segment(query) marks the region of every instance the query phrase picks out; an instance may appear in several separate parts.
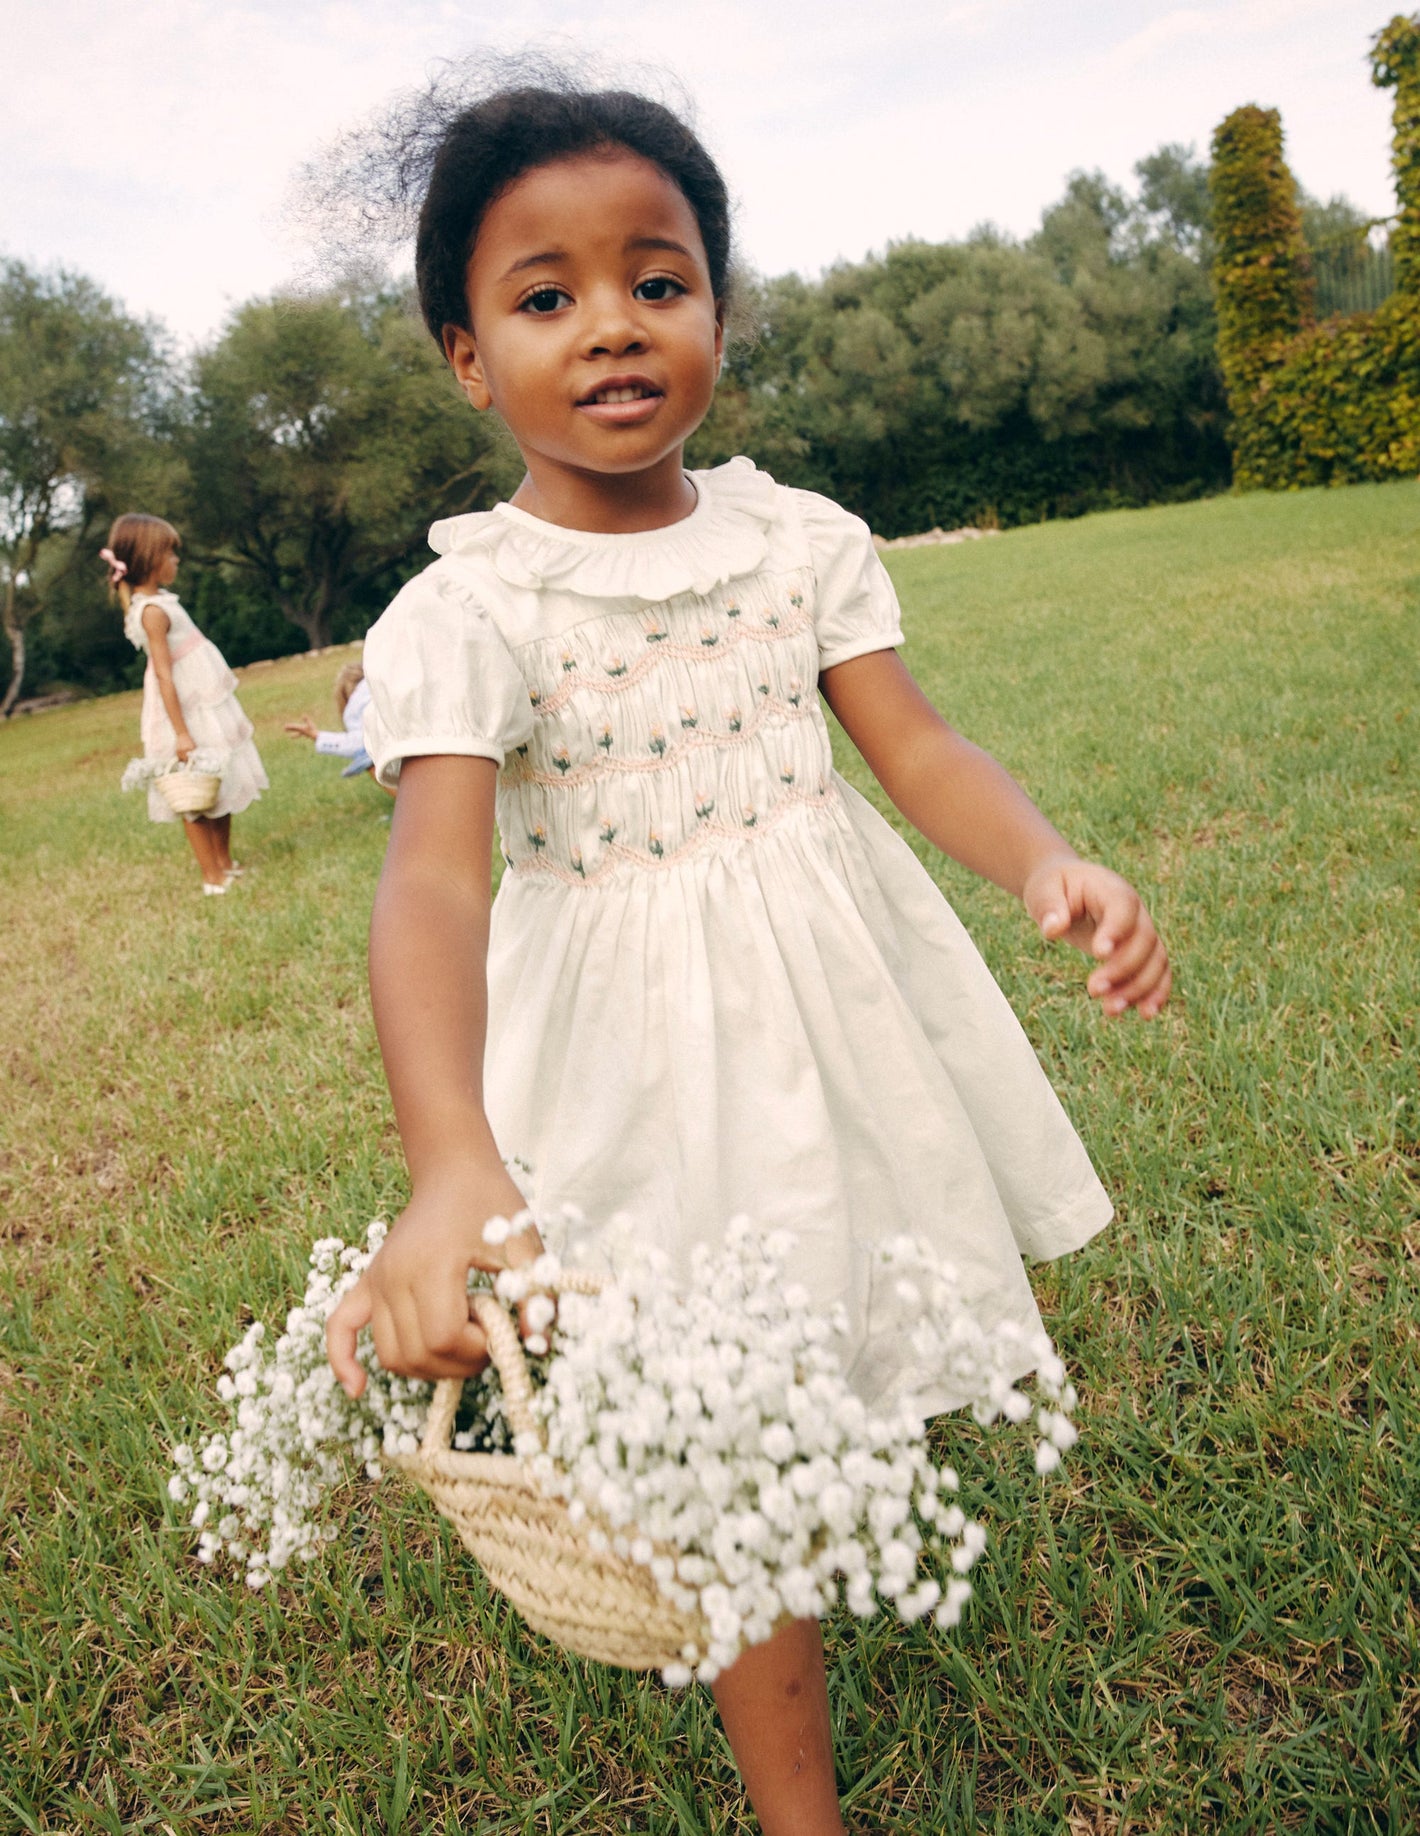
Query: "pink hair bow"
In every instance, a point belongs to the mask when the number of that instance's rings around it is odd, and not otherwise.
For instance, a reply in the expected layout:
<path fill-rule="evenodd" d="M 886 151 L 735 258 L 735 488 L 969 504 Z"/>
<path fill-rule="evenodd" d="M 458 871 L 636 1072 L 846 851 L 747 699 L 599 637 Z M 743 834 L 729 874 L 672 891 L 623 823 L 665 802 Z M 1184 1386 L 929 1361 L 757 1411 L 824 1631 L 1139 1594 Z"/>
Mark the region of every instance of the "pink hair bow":
<path fill-rule="evenodd" d="M 126 577 L 128 570 L 126 563 L 117 557 L 112 549 L 104 546 L 99 552 L 100 558 L 107 563 L 110 571 L 110 584 L 114 584 Z"/>

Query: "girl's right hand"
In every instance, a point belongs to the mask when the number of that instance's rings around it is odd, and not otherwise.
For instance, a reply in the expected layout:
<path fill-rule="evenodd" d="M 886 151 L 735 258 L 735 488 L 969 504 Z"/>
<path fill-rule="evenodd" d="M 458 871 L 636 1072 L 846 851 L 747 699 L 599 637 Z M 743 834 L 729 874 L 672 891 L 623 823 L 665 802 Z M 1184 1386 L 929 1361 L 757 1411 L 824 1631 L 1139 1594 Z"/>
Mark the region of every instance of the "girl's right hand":
<path fill-rule="evenodd" d="M 311 741 L 316 741 L 318 731 L 314 719 L 308 714 L 294 721 L 285 722 L 285 731 L 294 736 L 301 737 Z"/>
<path fill-rule="evenodd" d="M 175 750 L 178 760 L 185 763 L 192 753 L 197 749 L 195 740 L 185 729 L 175 735 Z"/>
<path fill-rule="evenodd" d="M 535 1228 L 519 1233 L 495 1248 L 484 1241 L 483 1226 L 493 1215 L 512 1217 L 526 1206 L 522 1194 L 500 1165 L 496 1173 L 468 1172 L 446 1180 L 430 1180 L 416 1192 L 358 1283 L 344 1296 L 328 1318 L 326 1336 L 329 1362 L 347 1394 L 356 1399 L 365 1389 L 366 1373 L 356 1356 L 359 1333 L 370 1325 L 380 1365 L 393 1373 L 429 1381 L 473 1374 L 488 1361 L 487 1340 L 468 1312 L 467 1275 L 472 1267 L 492 1272 L 534 1260 L 544 1248 Z"/>

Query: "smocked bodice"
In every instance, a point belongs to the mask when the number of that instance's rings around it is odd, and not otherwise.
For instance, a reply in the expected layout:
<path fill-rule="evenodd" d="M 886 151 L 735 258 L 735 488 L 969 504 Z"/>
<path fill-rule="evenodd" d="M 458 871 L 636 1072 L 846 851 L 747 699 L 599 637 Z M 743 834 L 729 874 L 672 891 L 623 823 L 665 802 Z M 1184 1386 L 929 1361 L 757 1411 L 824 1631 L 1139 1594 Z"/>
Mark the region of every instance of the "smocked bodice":
<path fill-rule="evenodd" d="M 383 781 L 395 783 L 402 759 L 428 753 L 482 754 L 498 761 L 498 818 L 503 850 L 514 871 L 589 887 L 644 873 L 660 874 L 707 853 L 751 846 L 796 813 L 821 810 L 836 799 L 829 739 L 816 692 L 822 668 L 901 641 L 895 597 L 862 523 L 810 493 L 785 490 L 743 461 L 694 477 L 699 499 L 690 519 L 646 535 L 608 536 L 557 529 L 507 507 L 435 526 L 431 539 L 444 556 L 406 588 L 368 636 L 364 660 L 373 698 L 364 733 Z"/>
<path fill-rule="evenodd" d="M 509 754 L 499 779 L 498 814 L 504 855 L 518 869 L 596 884 L 626 870 L 661 870 L 703 850 L 727 847 L 772 827 L 793 809 L 823 802 L 832 795 L 829 739 L 817 702 L 818 655 L 805 572 L 733 583 L 703 597 L 684 595 L 646 612 L 617 611 L 521 647 L 517 658 L 527 681 L 533 721 L 530 737 Z"/>

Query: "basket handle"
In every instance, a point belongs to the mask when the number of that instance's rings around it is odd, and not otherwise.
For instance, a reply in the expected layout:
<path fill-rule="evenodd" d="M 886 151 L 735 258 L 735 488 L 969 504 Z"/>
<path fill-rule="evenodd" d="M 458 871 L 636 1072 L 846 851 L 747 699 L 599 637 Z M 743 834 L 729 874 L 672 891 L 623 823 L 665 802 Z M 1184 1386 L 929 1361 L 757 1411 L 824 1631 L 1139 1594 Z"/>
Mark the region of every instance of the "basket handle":
<path fill-rule="evenodd" d="M 502 1383 L 505 1409 L 514 1432 L 541 1435 L 531 1409 L 532 1386 L 519 1329 L 504 1304 L 486 1290 L 471 1295 L 471 1309 L 488 1342 L 490 1357 Z M 462 1376 L 438 1380 L 432 1396 L 420 1451 L 426 1456 L 448 1448 L 464 1384 Z M 553 1291 L 593 1295 L 601 1291 L 602 1279 L 591 1271 L 563 1270 Z"/>

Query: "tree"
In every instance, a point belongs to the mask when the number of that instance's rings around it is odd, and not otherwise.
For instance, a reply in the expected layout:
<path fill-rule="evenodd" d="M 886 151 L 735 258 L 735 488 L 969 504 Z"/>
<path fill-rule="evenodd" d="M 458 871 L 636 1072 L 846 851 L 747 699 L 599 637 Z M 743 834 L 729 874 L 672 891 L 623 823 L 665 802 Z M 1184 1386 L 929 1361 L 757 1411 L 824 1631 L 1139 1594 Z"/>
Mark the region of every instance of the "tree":
<path fill-rule="evenodd" d="M 1282 123 L 1278 112 L 1249 105 L 1233 111 L 1215 130 L 1210 181 L 1214 210 L 1214 275 L 1217 298 L 1219 355 L 1234 415 L 1240 413 L 1280 349 L 1313 319 L 1314 288 L 1310 260 L 1303 236 L 1296 184 L 1284 157 Z"/>
<path fill-rule="evenodd" d="M 0 620 L 10 648 L 10 679 L 0 706 L 0 719 L 12 712 L 26 673 L 26 634 L 54 582 L 97 542 L 98 529 L 114 514 L 125 485 L 133 492 L 163 464 L 152 437 L 170 399 L 171 379 L 155 327 L 129 318 L 88 279 L 67 272 L 36 273 L 18 261 L 0 262 L 0 594 Z"/>
<path fill-rule="evenodd" d="M 314 649 L 331 642 L 333 616 L 342 605 L 363 595 L 421 545 L 431 519 L 489 504 L 511 481 L 508 445 L 463 403 L 425 333 L 398 295 L 376 291 L 357 296 L 257 301 L 238 309 L 221 338 L 197 360 L 186 444 L 191 484 L 188 526 L 213 557 L 254 577 Z"/>
<path fill-rule="evenodd" d="M 1112 504 L 1147 502 L 1226 486 L 1228 463 L 1206 243 L 1206 175 L 1188 148 L 1165 147 L 1138 165 L 1139 195 L 1130 196 L 1097 173 L 1075 173 L 1034 236 L 1023 244 L 986 225 L 958 244 L 903 242 L 861 263 L 840 265 L 815 283 L 791 276 L 752 285 L 748 303 L 760 329 L 755 342 L 732 344 L 715 407 L 693 448 L 697 464 L 749 450 L 786 482 L 824 491 L 852 507 L 885 536 L 963 520 L 1016 522 Z"/>

